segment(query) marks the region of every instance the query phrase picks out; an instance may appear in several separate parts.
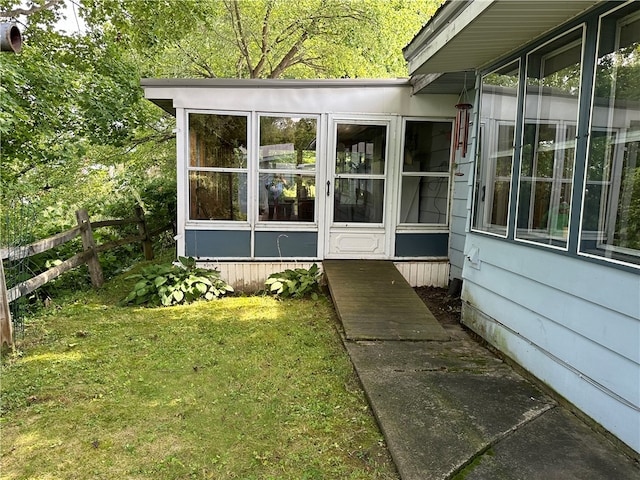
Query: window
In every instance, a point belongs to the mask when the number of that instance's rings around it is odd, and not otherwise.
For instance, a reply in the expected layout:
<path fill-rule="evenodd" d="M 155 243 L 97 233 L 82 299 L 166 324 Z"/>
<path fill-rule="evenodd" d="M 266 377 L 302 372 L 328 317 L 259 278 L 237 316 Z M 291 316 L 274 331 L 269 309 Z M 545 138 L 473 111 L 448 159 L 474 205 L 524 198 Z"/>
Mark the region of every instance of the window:
<path fill-rule="evenodd" d="M 387 150 L 387 125 L 338 123 L 336 127 L 336 155 L 334 197 L 334 222 L 377 223 L 383 223 L 386 162 Z"/>
<path fill-rule="evenodd" d="M 259 173 L 259 221 L 292 221 L 311 222 L 315 221 L 317 120 L 313 118 L 274 116 L 260 116 Z"/>
<path fill-rule="evenodd" d="M 586 190 L 584 195 L 580 248 L 582 253 L 612 258 L 640 264 L 640 14 L 634 4 L 605 15 L 600 22 L 590 137 L 586 171 Z"/>
<path fill-rule="evenodd" d="M 476 167 L 475 199 L 473 217 L 473 229 L 493 233 L 503 236 L 507 236 L 508 214 L 509 210 L 514 149 L 514 140 L 518 98 L 519 67 L 520 63 L 516 61 L 483 77 L 481 95 L 481 138 L 480 153 Z"/>
<path fill-rule="evenodd" d="M 189 125 L 189 220 L 214 220 L 247 221 L 247 116 L 190 113 L 188 117 Z"/>
<path fill-rule="evenodd" d="M 452 124 L 448 122 L 438 122 L 407 120 L 405 123 L 402 180 L 399 224 L 421 224 L 446 225 L 449 201 L 450 155 Z"/>
<path fill-rule="evenodd" d="M 527 68 L 524 121 L 519 184 L 516 238 L 567 248 L 567 243 L 572 192 L 582 61 L 582 44 L 583 28 L 578 28 L 530 53 L 527 57 Z"/>

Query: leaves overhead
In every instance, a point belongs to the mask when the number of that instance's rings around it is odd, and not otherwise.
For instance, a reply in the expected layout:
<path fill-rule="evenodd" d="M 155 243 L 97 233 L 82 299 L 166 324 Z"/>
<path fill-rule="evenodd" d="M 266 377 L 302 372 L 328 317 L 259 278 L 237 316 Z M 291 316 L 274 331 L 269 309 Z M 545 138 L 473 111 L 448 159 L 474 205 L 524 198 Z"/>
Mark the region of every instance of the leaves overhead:
<path fill-rule="evenodd" d="M 302 78 L 383 77 L 407 75 L 401 50 L 441 4 L 441 0 L 268 0 L 214 0 L 206 2 L 179 0 L 166 0 L 162 2 L 142 2 L 138 0 L 90 0 L 84 3 L 86 17 L 91 24 L 130 44 L 137 51 L 144 66 L 144 75 L 154 77 Z"/>
<path fill-rule="evenodd" d="M 0 17 L 17 15 L 23 32 L 23 49 L 21 55 L 2 54 L 0 65 L 0 185 L 3 197 L 38 199 L 44 206 L 62 202 L 81 204 L 89 200 L 85 186 L 94 172 L 102 172 L 96 182 L 105 185 L 105 171 L 112 189 L 137 189 L 151 175 L 175 176 L 173 137 L 173 120 L 142 97 L 140 77 L 323 78 L 390 77 L 407 75 L 401 51 L 443 0 L 85 0 L 73 4 L 85 27 L 76 33 L 61 32 L 56 26 L 70 0 L 0 0 Z M 94 196 L 105 195 L 102 187 Z"/>

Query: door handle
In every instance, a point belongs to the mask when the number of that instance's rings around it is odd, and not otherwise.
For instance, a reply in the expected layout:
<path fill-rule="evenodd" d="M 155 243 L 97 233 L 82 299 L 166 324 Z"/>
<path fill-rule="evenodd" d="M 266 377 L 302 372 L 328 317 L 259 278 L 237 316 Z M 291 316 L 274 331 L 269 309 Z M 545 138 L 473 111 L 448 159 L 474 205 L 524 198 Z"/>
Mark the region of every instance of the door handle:
<path fill-rule="evenodd" d="M 330 196 L 330 186 L 331 182 L 329 181 L 327 181 L 326 184 L 327 188 L 326 192 L 327 196 Z"/>

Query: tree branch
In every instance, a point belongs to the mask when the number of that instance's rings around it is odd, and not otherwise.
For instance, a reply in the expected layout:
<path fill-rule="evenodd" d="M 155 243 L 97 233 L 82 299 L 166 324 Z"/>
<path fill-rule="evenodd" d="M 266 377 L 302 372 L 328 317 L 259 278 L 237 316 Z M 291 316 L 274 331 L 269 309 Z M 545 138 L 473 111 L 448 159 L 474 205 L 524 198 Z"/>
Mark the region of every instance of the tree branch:
<path fill-rule="evenodd" d="M 28 16 L 38 12 L 42 10 L 46 10 L 51 8 L 55 6 L 56 4 L 60 4 L 63 0 L 51 0 L 41 5 L 33 5 L 27 9 L 21 8 L 17 8 L 13 10 L 5 11 L 0 11 L 0 17 L 14 17 L 22 15 Z"/>
<path fill-rule="evenodd" d="M 261 54 L 260 59 L 258 63 L 251 73 L 251 78 L 258 78 L 263 68 L 268 56 L 270 49 L 268 41 L 269 35 L 269 22 L 271 13 L 273 6 L 273 1 L 268 2 L 264 18 L 261 39 Z"/>
<path fill-rule="evenodd" d="M 244 58 L 249 72 L 253 71 L 252 63 L 245 34 L 243 30 L 242 22 L 238 4 L 238 0 L 223 0 L 225 7 L 231 15 L 231 22 L 236 38 L 236 43 Z"/>
<path fill-rule="evenodd" d="M 188 51 L 178 42 L 176 42 L 176 45 L 193 64 L 204 71 L 200 74 L 205 78 L 217 78 L 217 76 L 213 70 L 206 61 L 199 59 L 193 54 Z"/>
<path fill-rule="evenodd" d="M 309 36 L 308 32 L 305 31 L 285 55 L 280 62 L 272 71 L 269 76 L 269 78 L 277 78 L 289 67 L 293 64 L 293 62 L 301 47 L 308 38 Z"/>

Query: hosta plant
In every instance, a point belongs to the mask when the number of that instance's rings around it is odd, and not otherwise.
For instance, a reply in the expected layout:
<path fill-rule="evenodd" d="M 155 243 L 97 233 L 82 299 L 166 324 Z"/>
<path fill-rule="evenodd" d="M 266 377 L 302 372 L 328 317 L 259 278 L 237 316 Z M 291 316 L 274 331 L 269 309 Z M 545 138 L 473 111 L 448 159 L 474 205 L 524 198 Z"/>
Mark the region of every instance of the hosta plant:
<path fill-rule="evenodd" d="M 322 274 L 319 270 L 319 267 L 315 263 L 308 269 L 301 268 L 293 269 L 288 269 L 282 272 L 275 273 L 270 275 L 265 282 L 268 292 L 280 297 L 285 298 L 290 297 L 299 298 L 310 295 L 314 300 L 318 298 L 318 293 L 320 290 L 320 281 Z"/>
<path fill-rule="evenodd" d="M 144 305 L 151 306 L 167 306 L 190 303 L 199 299 L 211 300 L 233 292 L 233 288 L 220 278 L 220 273 L 216 270 L 210 270 L 196 267 L 195 259 L 188 257 L 179 257 L 178 262 L 171 264 L 152 265 L 143 269 L 142 273 L 127 277 L 138 279 L 131 292 L 122 300 L 122 304 Z"/>

